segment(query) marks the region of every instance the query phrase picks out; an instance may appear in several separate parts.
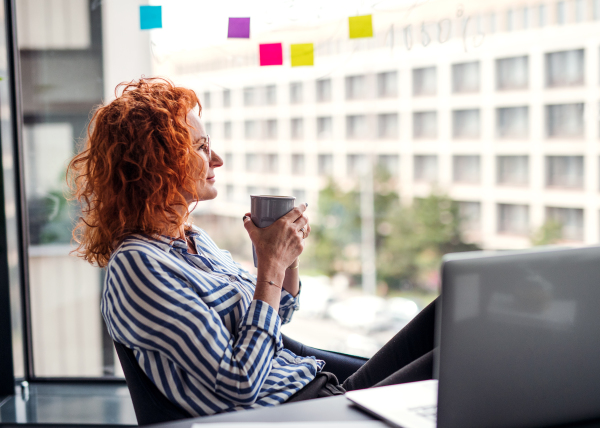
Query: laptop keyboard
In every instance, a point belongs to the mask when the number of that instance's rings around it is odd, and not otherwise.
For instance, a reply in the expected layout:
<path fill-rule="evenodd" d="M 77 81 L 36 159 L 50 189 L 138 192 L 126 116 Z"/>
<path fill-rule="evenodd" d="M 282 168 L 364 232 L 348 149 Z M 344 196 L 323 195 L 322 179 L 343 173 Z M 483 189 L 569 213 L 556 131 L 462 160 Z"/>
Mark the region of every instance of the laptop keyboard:
<path fill-rule="evenodd" d="M 425 406 L 420 406 L 409 408 L 408 410 L 417 414 L 418 416 L 435 421 L 437 420 L 437 405 L 427 405 Z"/>

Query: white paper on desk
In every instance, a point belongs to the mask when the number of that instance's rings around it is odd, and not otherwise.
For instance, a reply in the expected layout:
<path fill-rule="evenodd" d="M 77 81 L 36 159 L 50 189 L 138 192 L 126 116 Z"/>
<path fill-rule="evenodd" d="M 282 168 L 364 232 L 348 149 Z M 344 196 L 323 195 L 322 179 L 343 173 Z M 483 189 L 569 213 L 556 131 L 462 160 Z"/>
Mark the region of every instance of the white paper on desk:
<path fill-rule="evenodd" d="M 313 421 L 291 422 L 231 422 L 219 423 L 193 424 L 191 428 L 272 428 L 276 427 L 287 428 L 302 428 L 306 427 L 315 428 L 389 428 L 389 426 L 382 422 L 378 421 L 370 421 Z"/>

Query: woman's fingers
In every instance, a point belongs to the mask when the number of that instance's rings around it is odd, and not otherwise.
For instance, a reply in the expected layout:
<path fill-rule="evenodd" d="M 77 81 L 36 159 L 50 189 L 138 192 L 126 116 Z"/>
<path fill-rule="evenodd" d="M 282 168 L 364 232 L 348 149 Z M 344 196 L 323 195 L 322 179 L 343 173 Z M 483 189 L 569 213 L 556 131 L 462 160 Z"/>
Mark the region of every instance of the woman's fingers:
<path fill-rule="evenodd" d="M 305 203 L 294 208 L 280 219 L 284 219 L 286 221 L 294 222 L 305 212 L 307 208 L 307 204 Z"/>

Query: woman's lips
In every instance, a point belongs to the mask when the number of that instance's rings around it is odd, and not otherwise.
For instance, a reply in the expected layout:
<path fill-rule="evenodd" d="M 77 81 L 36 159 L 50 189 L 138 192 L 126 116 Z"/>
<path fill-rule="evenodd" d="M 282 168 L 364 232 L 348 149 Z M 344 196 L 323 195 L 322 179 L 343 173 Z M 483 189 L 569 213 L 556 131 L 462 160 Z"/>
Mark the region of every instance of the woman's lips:
<path fill-rule="evenodd" d="M 211 176 L 213 177 L 207 177 L 206 180 L 209 181 L 215 181 L 215 176 Z"/>

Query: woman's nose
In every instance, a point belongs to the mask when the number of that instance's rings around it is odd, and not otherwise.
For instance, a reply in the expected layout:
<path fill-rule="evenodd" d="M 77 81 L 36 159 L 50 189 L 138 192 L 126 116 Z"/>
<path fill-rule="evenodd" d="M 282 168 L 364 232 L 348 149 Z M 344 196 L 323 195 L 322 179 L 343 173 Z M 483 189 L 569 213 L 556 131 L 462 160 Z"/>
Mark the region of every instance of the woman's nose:
<path fill-rule="evenodd" d="M 212 151 L 211 156 L 210 163 L 210 167 L 214 168 L 219 167 L 223 165 L 223 161 L 221 157 L 214 151 Z"/>

